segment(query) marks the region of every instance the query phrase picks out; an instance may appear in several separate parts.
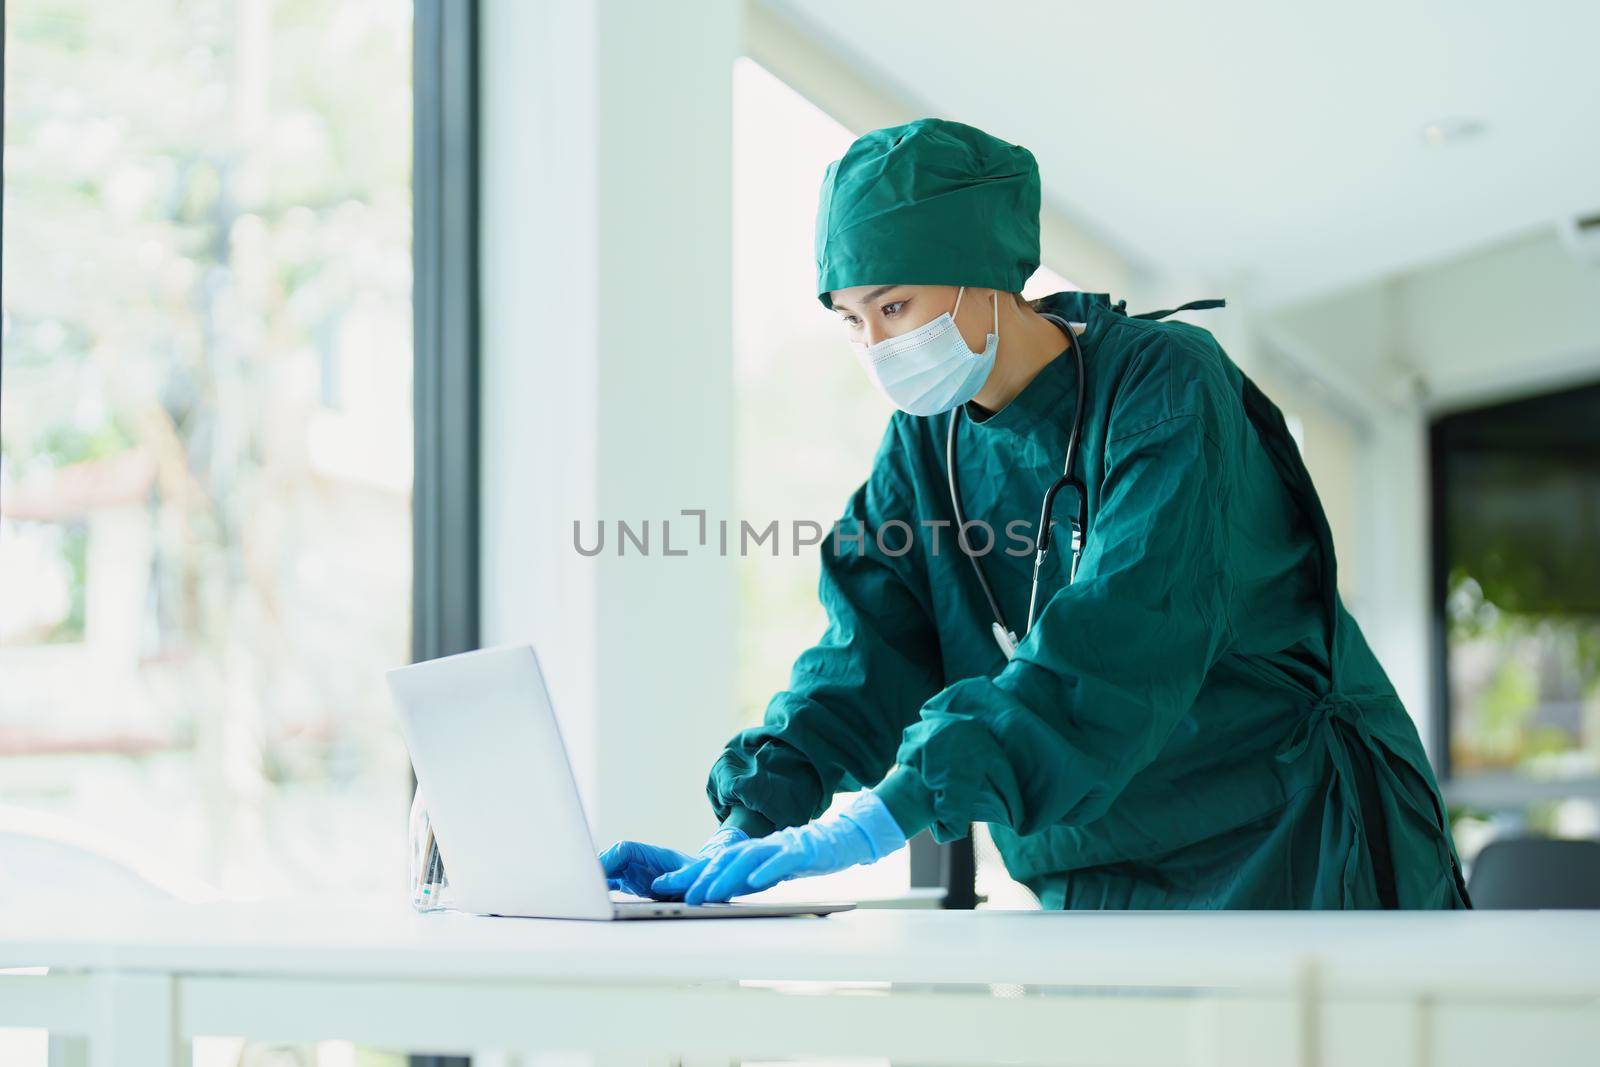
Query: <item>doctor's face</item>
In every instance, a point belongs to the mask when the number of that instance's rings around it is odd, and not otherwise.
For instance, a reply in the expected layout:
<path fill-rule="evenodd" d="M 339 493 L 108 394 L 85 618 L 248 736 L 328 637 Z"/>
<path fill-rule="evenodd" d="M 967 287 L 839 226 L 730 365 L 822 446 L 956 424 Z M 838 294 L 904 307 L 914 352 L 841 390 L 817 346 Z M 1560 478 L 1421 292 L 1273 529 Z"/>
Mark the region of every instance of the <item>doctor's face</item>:
<path fill-rule="evenodd" d="M 942 314 L 953 310 L 959 290 L 958 286 L 905 284 L 899 285 L 856 286 L 832 291 L 830 297 L 852 344 L 867 345 L 914 330 Z M 962 298 L 962 314 L 966 313 L 968 302 L 974 302 L 976 292 L 970 289 Z M 975 303 L 987 309 L 987 300 L 979 298 Z"/>

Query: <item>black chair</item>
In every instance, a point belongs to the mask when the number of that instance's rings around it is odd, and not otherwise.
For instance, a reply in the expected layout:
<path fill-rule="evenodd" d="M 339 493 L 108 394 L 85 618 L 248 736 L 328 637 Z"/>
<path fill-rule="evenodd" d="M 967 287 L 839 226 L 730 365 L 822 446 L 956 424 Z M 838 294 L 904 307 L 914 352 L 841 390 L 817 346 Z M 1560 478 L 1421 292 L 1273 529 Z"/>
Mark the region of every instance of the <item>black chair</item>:
<path fill-rule="evenodd" d="M 1482 849 L 1472 866 L 1468 892 L 1476 909 L 1600 909 L 1600 841 L 1523 837 L 1494 840 Z"/>

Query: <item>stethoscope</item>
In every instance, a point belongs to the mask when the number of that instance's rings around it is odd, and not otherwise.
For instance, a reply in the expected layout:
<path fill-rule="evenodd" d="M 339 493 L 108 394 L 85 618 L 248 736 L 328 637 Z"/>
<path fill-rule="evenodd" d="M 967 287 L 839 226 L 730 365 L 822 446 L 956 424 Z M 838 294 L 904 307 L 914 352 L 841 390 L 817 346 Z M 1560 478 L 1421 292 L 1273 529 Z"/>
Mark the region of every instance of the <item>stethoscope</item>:
<path fill-rule="evenodd" d="M 1086 490 L 1083 482 L 1071 476 L 1084 406 L 1084 362 L 1078 338 L 1071 324 L 1053 315 L 1045 315 L 1066 332 L 1076 364 L 1077 385 L 1074 415 L 1067 443 L 1063 473 L 1046 491 L 1042 501 L 1038 543 L 1035 552 L 1025 634 L 1036 620 L 1041 569 L 1052 545 L 1052 513 L 1057 493 L 1070 486 L 1077 492 L 1077 509 L 1071 520 L 1071 557 L 1067 578 L 1069 586 L 1075 576 L 1081 552 L 1087 513 Z M 959 404 L 951 413 L 947 437 L 947 474 L 956 526 L 958 544 L 971 562 L 994 617 L 992 632 L 1007 661 L 1012 658 L 1019 643 L 1016 632 L 1008 625 L 1004 613 L 983 569 L 980 559 L 967 541 L 957 476 L 956 459 L 957 421 L 965 406 Z"/>

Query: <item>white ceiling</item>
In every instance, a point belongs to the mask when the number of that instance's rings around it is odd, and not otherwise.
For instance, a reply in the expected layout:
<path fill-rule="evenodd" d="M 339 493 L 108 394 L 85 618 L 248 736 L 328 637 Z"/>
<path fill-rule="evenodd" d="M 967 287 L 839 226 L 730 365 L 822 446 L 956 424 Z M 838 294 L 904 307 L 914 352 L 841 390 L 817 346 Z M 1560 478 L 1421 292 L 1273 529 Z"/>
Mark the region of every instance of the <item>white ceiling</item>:
<path fill-rule="evenodd" d="M 847 0 L 762 0 L 886 91 L 928 113 L 967 122 L 1031 149 L 1039 160 L 1047 203 L 1137 259 L 1158 268 L 1198 272 L 1269 302 L 1304 297 L 1451 256 L 1578 212 L 1600 211 L 1600 2 L 1529 0 L 1517 3 L 1352 0 L 1316 6 L 1268 0 L 1068 2 L 937 0 L 890 4 Z M 1427 122 L 1456 115 L 1484 121 L 1487 130 L 1475 139 L 1429 147 L 1420 134 Z"/>

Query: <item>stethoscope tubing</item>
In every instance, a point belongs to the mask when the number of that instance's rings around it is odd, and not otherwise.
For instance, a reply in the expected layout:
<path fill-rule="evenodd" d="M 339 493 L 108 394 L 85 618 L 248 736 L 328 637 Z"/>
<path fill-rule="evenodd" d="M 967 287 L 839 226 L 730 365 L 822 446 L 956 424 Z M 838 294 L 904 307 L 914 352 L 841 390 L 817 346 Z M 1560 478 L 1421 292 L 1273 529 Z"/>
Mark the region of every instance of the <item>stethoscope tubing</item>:
<path fill-rule="evenodd" d="M 1073 556 L 1068 575 L 1068 585 L 1075 576 L 1082 541 L 1086 502 L 1083 484 L 1072 478 L 1071 472 L 1077 449 L 1085 401 L 1085 372 L 1080 343 L 1070 324 L 1062 323 L 1076 364 L 1077 390 L 1062 475 L 1048 488 L 1042 499 L 1038 538 L 1033 566 L 1025 634 L 1032 629 L 1037 617 L 1040 573 L 1051 546 L 1051 518 L 1056 497 L 1063 488 L 1074 487 L 1079 493 L 1078 519 L 1074 524 L 1072 539 Z M 1015 632 L 1008 626 L 1002 609 L 978 557 L 967 541 L 964 528 L 966 523 L 961 504 L 956 462 L 957 422 L 965 405 L 958 405 L 951 413 L 947 434 L 946 463 L 958 544 L 971 563 L 996 623 L 996 636 L 1008 657 L 1018 641 Z"/>

